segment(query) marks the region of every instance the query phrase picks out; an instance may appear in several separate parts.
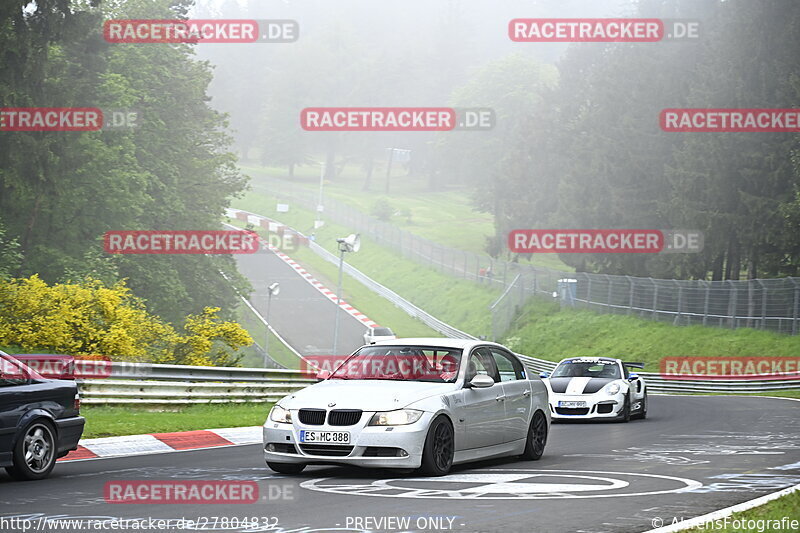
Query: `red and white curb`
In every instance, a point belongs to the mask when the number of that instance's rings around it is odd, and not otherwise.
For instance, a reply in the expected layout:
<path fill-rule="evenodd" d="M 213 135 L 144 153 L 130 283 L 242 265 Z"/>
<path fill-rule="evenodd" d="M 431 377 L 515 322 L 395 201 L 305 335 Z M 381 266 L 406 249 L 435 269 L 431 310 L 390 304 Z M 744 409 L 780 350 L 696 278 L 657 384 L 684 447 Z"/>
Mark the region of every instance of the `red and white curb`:
<path fill-rule="evenodd" d="M 163 453 L 228 446 L 258 444 L 262 442 L 262 426 L 250 426 L 245 427 L 202 430 L 181 432 L 149 434 L 87 439 L 80 440 L 78 448 L 59 460 L 66 461 Z"/>
<path fill-rule="evenodd" d="M 368 327 L 378 327 L 378 324 L 356 309 L 343 300 L 339 300 L 334 292 L 330 290 L 323 284 L 317 280 L 295 261 L 272 245 L 267 244 L 270 250 L 296 271 L 313 286 L 335 304 L 337 303 L 345 311 Z"/>
<path fill-rule="evenodd" d="M 329 289 L 323 284 L 317 280 L 295 261 L 276 247 L 262 239 L 262 243 L 271 251 L 292 268 L 321 293 L 334 303 L 339 305 L 339 307 L 368 327 L 378 327 L 378 324 L 349 304 L 343 300 L 339 300 L 334 292 Z M 243 211 L 231 209 L 226 209 L 226 216 L 245 221 L 256 226 L 268 228 L 271 231 L 281 233 L 286 230 L 292 231 L 301 235 L 293 229 L 287 226 L 282 225 L 266 217 Z"/>

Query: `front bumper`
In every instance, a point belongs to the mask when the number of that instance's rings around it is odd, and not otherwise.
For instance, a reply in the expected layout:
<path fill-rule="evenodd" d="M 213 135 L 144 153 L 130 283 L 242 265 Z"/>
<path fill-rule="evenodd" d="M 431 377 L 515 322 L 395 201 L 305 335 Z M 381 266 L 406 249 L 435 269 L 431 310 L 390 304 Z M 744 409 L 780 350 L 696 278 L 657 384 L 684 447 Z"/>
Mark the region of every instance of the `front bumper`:
<path fill-rule="evenodd" d="M 601 393 L 591 394 L 576 394 L 572 395 L 551 393 L 549 402 L 552 420 L 581 419 L 612 419 L 621 417 L 626 397 L 622 394 L 611 396 Z M 576 408 L 560 407 L 558 402 L 585 402 L 585 407 Z"/>
<path fill-rule="evenodd" d="M 415 423 L 402 426 L 367 426 L 373 413 L 365 412 L 360 422 L 352 426 L 304 425 L 295 420 L 292 424 L 279 423 L 268 420 L 263 427 L 264 458 L 268 462 L 302 464 L 331 464 L 386 468 L 417 468 L 421 466 L 422 453 L 429 425 L 432 418 L 431 413 L 426 413 Z M 346 446 L 330 444 L 320 444 L 308 445 L 299 443 L 300 430 L 327 431 L 348 431 L 350 435 L 350 443 Z"/>

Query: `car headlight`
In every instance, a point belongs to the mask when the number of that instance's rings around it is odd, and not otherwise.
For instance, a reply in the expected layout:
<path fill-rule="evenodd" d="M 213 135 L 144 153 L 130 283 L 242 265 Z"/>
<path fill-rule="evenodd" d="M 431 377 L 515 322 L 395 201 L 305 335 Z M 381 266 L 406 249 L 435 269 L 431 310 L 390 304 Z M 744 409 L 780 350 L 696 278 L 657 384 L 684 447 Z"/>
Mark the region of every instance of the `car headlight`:
<path fill-rule="evenodd" d="M 606 386 L 605 390 L 608 395 L 613 395 L 611 396 L 618 394 L 620 390 L 620 386 L 617 382 L 613 382 Z"/>
<path fill-rule="evenodd" d="M 370 421 L 369 425 L 376 426 L 393 426 L 413 424 L 421 418 L 423 411 L 411 409 L 403 409 L 384 412 L 377 412 Z"/>
<path fill-rule="evenodd" d="M 278 405 L 274 405 L 269 415 L 269 420 L 274 422 L 287 423 L 292 423 L 292 419 L 290 411 Z"/>

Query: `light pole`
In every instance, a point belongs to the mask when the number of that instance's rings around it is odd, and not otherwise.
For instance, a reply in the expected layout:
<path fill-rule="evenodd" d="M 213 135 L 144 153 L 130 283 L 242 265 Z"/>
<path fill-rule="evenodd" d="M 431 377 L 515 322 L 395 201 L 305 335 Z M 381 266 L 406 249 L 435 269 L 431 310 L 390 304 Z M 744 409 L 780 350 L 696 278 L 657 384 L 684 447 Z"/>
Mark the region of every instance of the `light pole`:
<path fill-rule="evenodd" d="M 280 286 L 278 282 L 275 282 L 268 286 L 268 301 L 265 320 L 267 325 L 264 352 L 265 352 L 264 359 L 264 367 L 267 367 L 267 361 L 269 354 L 268 350 L 270 334 L 269 316 L 270 312 L 271 300 L 272 296 L 277 296 L 280 291 Z"/>
<path fill-rule="evenodd" d="M 347 252 L 358 252 L 360 248 L 360 234 L 352 234 L 345 238 L 337 238 L 338 246 L 340 253 L 339 269 L 338 273 L 337 294 L 335 317 L 334 337 L 333 346 L 333 355 L 338 355 L 339 314 L 340 310 L 343 264 L 344 254 Z"/>

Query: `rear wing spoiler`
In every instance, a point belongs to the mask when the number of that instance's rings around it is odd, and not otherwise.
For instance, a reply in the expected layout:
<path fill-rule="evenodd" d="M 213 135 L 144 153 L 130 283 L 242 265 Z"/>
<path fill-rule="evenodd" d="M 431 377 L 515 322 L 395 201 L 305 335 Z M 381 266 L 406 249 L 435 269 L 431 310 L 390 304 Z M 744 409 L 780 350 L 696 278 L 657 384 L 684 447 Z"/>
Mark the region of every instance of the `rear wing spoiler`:
<path fill-rule="evenodd" d="M 633 368 L 642 369 L 645 367 L 644 363 L 638 362 L 623 362 L 622 364 L 627 367 Z"/>

